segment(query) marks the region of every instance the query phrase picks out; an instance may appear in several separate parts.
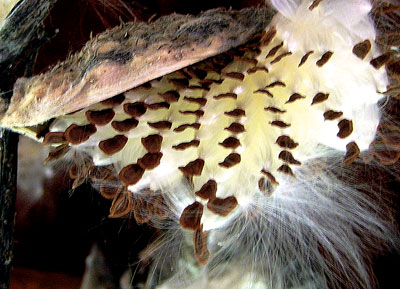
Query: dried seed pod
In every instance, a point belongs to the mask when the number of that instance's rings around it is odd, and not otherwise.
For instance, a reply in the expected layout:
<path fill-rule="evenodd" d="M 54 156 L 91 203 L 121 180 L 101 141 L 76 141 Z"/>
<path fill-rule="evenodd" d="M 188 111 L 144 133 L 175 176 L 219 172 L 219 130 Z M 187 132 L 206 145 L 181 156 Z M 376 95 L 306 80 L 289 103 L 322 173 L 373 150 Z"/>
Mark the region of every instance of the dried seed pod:
<path fill-rule="evenodd" d="M 185 100 L 187 101 L 196 103 L 200 105 L 200 106 L 204 106 L 207 102 L 207 99 L 205 98 L 201 98 L 189 97 L 185 96 L 184 99 Z"/>
<path fill-rule="evenodd" d="M 183 211 L 180 218 L 180 224 L 183 228 L 187 229 L 196 230 L 200 228 L 200 224 L 201 218 L 203 214 L 203 206 L 202 204 L 198 202 L 194 202 L 194 203 L 186 207 Z"/>
<path fill-rule="evenodd" d="M 186 115 L 184 114 L 189 115 L 195 115 L 197 117 L 202 117 L 204 115 L 204 111 L 202 110 L 197 110 L 193 111 L 179 111 L 180 113 Z"/>
<path fill-rule="evenodd" d="M 240 142 L 237 138 L 233 137 L 228 137 L 221 143 L 218 144 L 226 148 L 236 149 L 239 145 L 240 147 Z"/>
<path fill-rule="evenodd" d="M 159 152 L 157 153 L 148 153 L 138 160 L 138 163 L 142 168 L 146 170 L 150 170 L 155 168 L 159 165 L 163 154 Z"/>
<path fill-rule="evenodd" d="M 271 83 L 264 88 L 272 88 L 277 86 L 282 87 L 286 87 L 286 84 L 281 81 L 275 81 Z"/>
<path fill-rule="evenodd" d="M 305 97 L 297 93 L 295 93 L 291 95 L 286 103 L 290 103 L 294 102 L 299 99 L 304 99 Z"/>
<path fill-rule="evenodd" d="M 267 73 L 270 71 L 265 67 L 251 67 L 253 68 L 249 68 L 247 71 L 248 74 L 252 74 L 257 72 L 258 71 L 262 71 Z"/>
<path fill-rule="evenodd" d="M 219 163 L 219 166 L 226 168 L 229 168 L 234 166 L 240 163 L 241 159 L 241 158 L 240 154 L 236 153 L 231 153 L 225 158 L 223 162 Z"/>
<path fill-rule="evenodd" d="M 114 218 L 118 218 L 126 215 L 130 213 L 133 207 L 133 200 L 132 193 L 128 191 L 125 191 L 121 193 L 113 200 L 110 210 L 110 212 L 109 217 Z"/>
<path fill-rule="evenodd" d="M 344 158 L 343 162 L 345 165 L 349 165 L 355 161 L 360 154 L 360 150 L 358 146 L 355 142 L 350 142 L 350 143 L 346 145 L 346 154 Z"/>
<path fill-rule="evenodd" d="M 136 102 L 134 103 L 125 103 L 123 107 L 125 112 L 132 117 L 135 118 L 139 117 L 146 113 L 147 107 L 147 105 L 143 102 Z"/>
<path fill-rule="evenodd" d="M 180 96 L 180 95 L 177 91 L 173 90 L 171 90 L 163 93 L 159 93 L 159 94 L 165 101 L 169 103 L 176 102 L 179 100 Z"/>
<path fill-rule="evenodd" d="M 62 144 L 64 145 L 57 146 L 56 148 L 49 152 L 48 156 L 47 157 L 44 162 L 44 164 L 46 164 L 51 161 L 57 160 L 61 158 L 69 151 L 71 147 L 67 144 Z"/>
<path fill-rule="evenodd" d="M 148 107 L 147 105 L 148 109 L 153 110 L 165 109 L 169 109 L 170 108 L 170 104 L 166 102 L 161 102 L 157 103 L 149 104 Z"/>
<path fill-rule="evenodd" d="M 324 115 L 325 120 L 334 120 L 341 117 L 343 114 L 343 112 L 339 112 L 331 110 L 329 110 L 325 112 Z"/>
<path fill-rule="evenodd" d="M 258 186 L 260 191 L 263 192 L 264 196 L 269 197 L 271 196 L 274 190 L 274 188 L 271 182 L 265 178 L 263 177 L 261 177 L 258 182 Z"/>
<path fill-rule="evenodd" d="M 126 136 L 122 135 L 116 135 L 115 137 L 102 141 L 99 144 L 99 148 L 105 153 L 109 155 L 112 155 L 118 152 L 123 149 L 128 140 L 128 138 Z"/>
<path fill-rule="evenodd" d="M 111 124 L 113 128 L 119 132 L 127 132 L 131 130 L 132 129 L 136 128 L 139 122 L 134 118 L 129 118 L 122 121 L 113 121 Z"/>
<path fill-rule="evenodd" d="M 159 130 L 167 130 L 171 128 L 172 124 L 171 122 L 167 121 L 160 121 L 156 122 L 148 122 L 148 125 L 152 128 Z"/>
<path fill-rule="evenodd" d="M 323 102 L 327 100 L 329 96 L 329 94 L 321 93 L 322 92 L 318 93 L 314 96 L 314 97 L 312 101 L 311 105 L 317 104 Z"/>
<path fill-rule="evenodd" d="M 45 145 L 56 144 L 61 144 L 65 142 L 66 142 L 65 135 L 64 137 L 64 132 L 48 132 L 45 136 L 43 140 L 43 144 Z"/>
<path fill-rule="evenodd" d="M 133 164 L 125 167 L 120 171 L 119 176 L 121 180 L 122 181 L 127 185 L 133 185 L 137 183 L 142 177 L 144 173 L 144 169 L 139 165 L 137 164 Z"/>
<path fill-rule="evenodd" d="M 189 85 L 189 80 L 185 78 L 181 79 L 177 79 L 176 78 L 172 79 L 168 79 L 168 81 L 172 83 L 175 86 L 179 88 L 187 88 Z"/>
<path fill-rule="evenodd" d="M 210 254 L 207 247 L 207 233 L 203 232 L 202 227 L 201 227 L 194 232 L 193 240 L 194 246 L 194 255 L 198 263 L 203 266 L 207 264 L 208 262 L 209 256 Z"/>
<path fill-rule="evenodd" d="M 196 176 L 200 176 L 202 172 L 204 165 L 204 160 L 200 159 L 196 159 L 196 160 L 189 162 L 186 166 L 182 167 L 179 167 L 179 168 L 184 175 L 184 176 L 189 177 Z"/>
<path fill-rule="evenodd" d="M 384 65 L 390 61 L 392 57 L 392 53 L 386 53 L 378 57 L 371 60 L 370 63 L 374 68 L 379 69 Z"/>
<path fill-rule="evenodd" d="M 282 151 L 281 151 L 278 157 L 280 159 L 281 159 L 286 162 L 290 164 L 297 165 L 301 165 L 301 162 L 300 162 L 294 158 L 291 152 L 284 150 Z"/>
<path fill-rule="evenodd" d="M 64 134 L 65 138 L 70 144 L 75 145 L 82 143 L 88 140 L 90 136 L 94 134 L 97 130 L 95 126 L 92 124 L 81 126 L 79 126 L 75 124 L 71 124 L 67 129 Z"/>
<path fill-rule="evenodd" d="M 272 48 L 268 53 L 266 57 L 267 58 L 275 56 L 275 55 L 278 51 L 281 47 L 282 48 L 284 43 L 282 41 L 280 44 Z"/>
<path fill-rule="evenodd" d="M 261 45 L 266 46 L 269 44 L 276 35 L 277 33 L 276 27 L 271 27 L 263 36 L 260 41 Z"/>
<path fill-rule="evenodd" d="M 353 53 L 358 57 L 361 59 L 364 59 L 369 52 L 371 48 L 371 43 L 368 39 L 364 41 L 355 45 L 353 48 Z"/>
<path fill-rule="evenodd" d="M 160 151 L 163 138 L 162 136 L 157 134 L 153 134 L 141 139 L 141 141 L 146 150 L 151 153 L 156 153 Z"/>
<path fill-rule="evenodd" d="M 329 60 L 332 57 L 333 53 L 334 52 L 329 51 L 325 53 L 321 56 L 321 57 L 316 63 L 317 66 L 320 67 L 324 66 Z"/>
<path fill-rule="evenodd" d="M 270 62 L 270 64 L 274 64 L 279 62 L 279 61 L 285 57 L 292 55 L 292 53 L 290 52 L 285 52 L 278 56 Z"/>
<path fill-rule="evenodd" d="M 233 93 L 222 93 L 224 94 L 220 94 L 213 97 L 218 100 L 218 99 L 222 99 L 227 98 L 237 99 L 237 94 Z"/>
<path fill-rule="evenodd" d="M 338 123 L 339 131 L 337 135 L 340 138 L 345 138 L 349 136 L 352 133 L 353 129 L 353 123 L 351 120 L 343 119 Z"/>
<path fill-rule="evenodd" d="M 195 192 L 196 195 L 203 199 L 214 199 L 216 196 L 217 188 L 217 184 L 215 180 L 209 180 L 203 185 L 199 191 Z"/>
<path fill-rule="evenodd" d="M 210 199 L 207 204 L 207 208 L 214 213 L 221 216 L 226 216 L 232 212 L 237 206 L 238 204 L 237 200 L 233 195 L 229 197 L 223 199 L 219 198 Z"/>
<path fill-rule="evenodd" d="M 90 111 L 90 110 L 86 112 L 86 117 L 90 124 L 97 125 L 102 126 L 108 124 L 113 118 L 115 114 L 115 112 L 111 109 L 105 109 L 107 110 L 95 111 Z"/>
<path fill-rule="evenodd" d="M 297 147 L 298 145 L 298 143 L 297 143 L 288 136 L 284 135 L 277 137 L 276 144 L 284 148 L 293 149 Z"/>
<path fill-rule="evenodd" d="M 241 109 L 235 109 L 233 110 L 228 112 L 224 112 L 224 114 L 230 116 L 234 117 L 238 117 L 245 116 L 245 111 Z"/>
<path fill-rule="evenodd" d="M 125 187 L 119 180 L 117 176 L 112 175 L 104 180 L 100 185 L 100 189 L 99 190 L 102 196 L 107 199 L 114 199 L 118 197 L 119 195 L 125 191 Z"/>
<path fill-rule="evenodd" d="M 188 128 L 192 128 L 198 130 L 200 127 L 201 126 L 200 123 L 193 123 L 191 124 L 185 124 L 181 125 L 173 130 L 175 131 L 173 132 L 181 132 Z"/>
<path fill-rule="evenodd" d="M 290 124 L 284 122 L 279 120 L 275 120 L 277 121 L 272 121 L 271 124 L 272 126 L 276 126 L 280 128 L 284 128 L 283 129 L 291 126 L 290 125 Z"/>
<path fill-rule="evenodd" d="M 256 93 L 262 93 L 267 95 L 272 98 L 273 96 L 273 94 L 269 91 L 265 89 L 259 89 L 253 92 Z"/>
<path fill-rule="evenodd" d="M 226 77 L 238 80 L 243 81 L 244 77 L 245 77 L 243 73 L 235 72 L 230 72 L 226 73 L 221 74 Z"/>
<path fill-rule="evenodd" d="M 176 150 L 184 150 L 191 147 L 198 147 L 200 145 L 200 141 L 198 140 L 191 140 L 193 141 L 177 144 L 179 145 L 174 145 L 172 148 Z"/>
<path fill-rule="evenodd" d="M 285 165 L 281 165 L 278 169 L 278 171 L 284 173 L 293 177 L 295 176 L 292 170 L 289 166 L 284 164 Z"/>
<path fill-rule="evenodd" d="M 231 132 L 236 134 L 244 132 L 245 130 L 244 126 L 241 124 L 236 122 L 232 122 L 234 123 L 231 123 L 229 127 L 225 128 L 225 130 L 227 130 Z"/>
<path fill-rule="evenodd" d="M 302 57 L 300 62 L 298 66 L 299 67 L 301 67 L 308 59 L 311 54 L 315 52 L 314 51 L 310 51 L 308 52 Z"/>

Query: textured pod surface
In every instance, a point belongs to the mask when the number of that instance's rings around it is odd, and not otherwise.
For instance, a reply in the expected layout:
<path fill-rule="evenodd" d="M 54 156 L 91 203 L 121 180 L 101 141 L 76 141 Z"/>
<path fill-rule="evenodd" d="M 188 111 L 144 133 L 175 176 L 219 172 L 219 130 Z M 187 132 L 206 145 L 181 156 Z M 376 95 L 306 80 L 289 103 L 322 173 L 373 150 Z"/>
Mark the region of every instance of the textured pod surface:
<path fill-rule="evenodd" d="M 151 24 L 137 23 L 127 23 L 97 36 L 86 45 L 83 50 L 56 66 L 47 73 L 27 79 L 23 78 L 19 79 L 15 85 L 12 101 L 5 114 L 1 116 L 1 126 L 13 127 L 30 126 L 46 121 L 51 118 L 75 111 L 111 97 L 143 83 L 232 48 L 249 40 L 252 35 L 261 31 L 268 23 L 272 16 L 271 10 L 263 9 L 246 9 L 239 12 L 218 9 L 205 12 L 196 17 L 192 16 L 175 15 L 163 17 Z"/>

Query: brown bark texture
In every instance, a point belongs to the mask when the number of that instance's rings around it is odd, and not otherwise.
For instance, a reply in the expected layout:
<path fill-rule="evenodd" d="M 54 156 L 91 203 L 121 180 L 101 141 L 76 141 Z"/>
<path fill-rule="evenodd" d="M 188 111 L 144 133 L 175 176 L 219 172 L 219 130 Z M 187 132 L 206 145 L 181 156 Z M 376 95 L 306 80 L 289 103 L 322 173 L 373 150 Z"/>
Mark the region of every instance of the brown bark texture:
<path fill-rule="evenodd" d="M 30 68 L 33 60 L 40 45 L 46 41 L 46 37 L 42 31 L 42 24 L 55 0 L 23 0 L 18 3 L 1 25 L 0 30 L 0 111 L 7 108 L 12 92 L 12 87 L 17 77 L 31 75 Z M 13 255 L 12 251 L 13 247 L 13 239 L 16 195 L 17 161 L 18 135 L 10 131 L 0 128 L 0 289 L 5 289 L 9 288 L 11 268 Z"/>

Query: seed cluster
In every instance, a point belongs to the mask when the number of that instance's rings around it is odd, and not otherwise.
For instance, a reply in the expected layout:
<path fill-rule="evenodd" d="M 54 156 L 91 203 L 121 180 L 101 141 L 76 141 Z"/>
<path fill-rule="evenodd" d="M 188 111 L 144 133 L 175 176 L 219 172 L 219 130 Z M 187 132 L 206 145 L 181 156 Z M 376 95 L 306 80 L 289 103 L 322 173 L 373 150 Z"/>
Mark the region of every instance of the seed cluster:
<path fill-rule="evenodd" d="M 44 138 L 44 143 L 81 148 L 93 158 L 93 163 L 88 167 L 71 169 L 70 176 L 79 183 L 87 174 L 100 185 L 100 192 L 105 198 L 113 199 L 111 216 L 121 216 L 133 210 L 136 220 L 141 223 L 150 221 L 153 217 L 166 218 L 174 208 L 167 209 L 164 198 L 168 198 L 168 190 L 178 189 L 180 184 L 190 184 L 192 202 L 187 202 L 179 214 L 180 226 L 193 231 L 194 253 L 197 260 L 202 265 L 206 264 L 209 257 L 206 234 L 214 221 L 232 216 L 235 210 L 240 210 L 242 198 L 249 194 L 259 194 L 271 198 L 276 187 L 287 179 L 296 177 L 296 171 L 326 136 L 319 132 L 330 131 L 332 123 L 336 123 L 336 131 L 328 136 L 342 143 L 347 150 L 344 160 L 345 165 L 351 164 L 361 153 L 356 140 L 351 138 L 354 128 L 352 115 L 344 111 L 334 91 L 326 90 L 322 85 L 317 89 L 306 84 L 308 74 L 323 74 L 335 61 L 335 51 L 320 51 L 316 49 L 304 53 L 289 51 L 276 28 L 272 27 L 255 37 L 247 44 L 147 83 L 78 112 L 56 120 Z M 370 54 L 371 42 L 366 39 L 349 50 L 349 55 L 362 61 L 368 61 L 375 70 L 387 62 L 387 54 L 373 59 Z M 314 1 L 309 10 L 315 9 L 321 1 Z"/>

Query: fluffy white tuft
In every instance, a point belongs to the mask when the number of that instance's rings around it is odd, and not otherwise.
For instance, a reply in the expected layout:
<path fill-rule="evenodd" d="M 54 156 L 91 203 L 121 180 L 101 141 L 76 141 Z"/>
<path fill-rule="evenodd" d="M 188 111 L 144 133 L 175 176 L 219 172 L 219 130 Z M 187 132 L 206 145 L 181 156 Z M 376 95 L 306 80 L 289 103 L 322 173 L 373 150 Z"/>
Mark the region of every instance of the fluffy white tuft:
<path fill-rule="evenodd" d="M 326 157 L 313 160 L 296 173 L 298 177 L 290 183 L 280 185 L 271 199 L 259 198 L 227 227 L 209 232 L 208 243 L 212 258 L 206 267 L 198 266 L 192 255 L 190 237 L 178 231 L 171 230 L 165 235 L 166 240 L 160 247 L 155 259 L 155 271 L 164 273 L 173 267 L 173 277 L 165 281 L 150 278 L 149 284 L 153 285 L 163 283 L 156 289 L 186 288 L 217 289 L 221 288 L 244 289 L 290 289 L 300 288 L 304 289 L 353 288 L 374 288 L 374 280 L 371 273 L 369 254 L 392 246 L 396 233 L 392 228 L 391 219 L 391 212 L 378 185 L 379 180 L 362 184 L 361 179 L 372 177 L 361 173 L 356 169 L 344 166 L 341 162 L 341 156 L 331 150 Z"/>
<path fill-rule="evenodd" d="M 370 266 L 370 254 L 397 245 L 397 234 L 392 224 L 393 216 L 384 192 L 380 186 L 379 171 L 384 170 L 379 163 L 342 165 L 344 143 L 334 143 L 327 133 L 326 137 L 314 136 L 320 142 L 300 168 L 296 169 L 294 179 L 279 179 L 280 183 L 270 198 L 255 194 L 248 198 L 238 198 L 240 210 L 221 226 L 214 218 L 212 223 L 217 230 L 210 226 L 207 238 L 211 257 L 209 263 L 204 267 L 198 265 L 192 255 L 192 233 L 178 230 L 166 231 L 165 242 L 154 252 L 155 258 L 153 272 L 158 278 L 149 278 L 148 288 L 167 289 L 177 288 L 200 289 L 228 288 L 237 289 L 289 289 L 374 288 L 375 282 Z M 385 70 L 367 72 L 370 64 L 358 66 L 358 59 L 351 59 L 344 51 L 367 39 L 374 41 L 376 36 L 373 22 L 368 15 L 372 7 L 370 0 L 324 0 L 312 11 L 308 10 L 313 1 L 285 0 L 270 0 L 278 12 L 270 25 L 276 27 L 288 47 L 289 51 L 303 53 L 313 50 L 321 51 L 332 50 L 338 57 L 334 67 L 325 70 L 326 74 L 320 74 L 310 69 L 310 78 L 335 91 L 340 108 L 355 119 L 356 128 L 353 137 L 362 150 L 367 150 L 369 145 L 373 141 L 380 118 L 378 102 L 382 98 L 376 91 L 384 91 L 388 83 Z M 374 44 L 368 60 L 381 55 Z M 367 175 L 364 171 L 375 171 L 375 176 Z M 166 253 L 168 249 L 176 253 L 171 257 Z M 360 96 L 366 102 L 361 105 Z M 358 77 L 364 73 L 365 78 Z"/>

